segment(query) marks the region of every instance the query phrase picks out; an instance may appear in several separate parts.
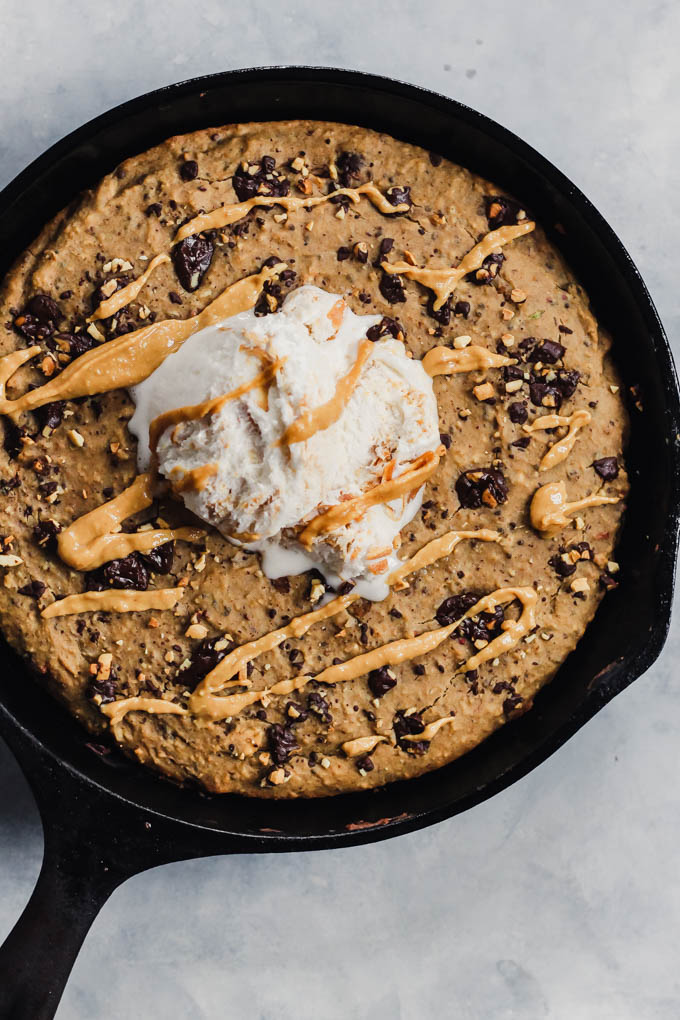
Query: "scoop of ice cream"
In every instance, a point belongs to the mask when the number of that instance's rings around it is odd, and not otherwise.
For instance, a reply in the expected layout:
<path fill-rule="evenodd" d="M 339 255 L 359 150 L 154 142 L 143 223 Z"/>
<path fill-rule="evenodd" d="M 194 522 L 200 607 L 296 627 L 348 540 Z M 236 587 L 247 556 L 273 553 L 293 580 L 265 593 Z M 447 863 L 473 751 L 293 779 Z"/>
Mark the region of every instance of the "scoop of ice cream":
<path fill-rule="evenodd" d="M 129 426 L 138 439 L 139 468 L 146 469 L 150 461 L 149 430 L 152 421 L 168 411 L 225 397 L 193 412 L 197 417 L 163 428 L 157 442 L 158 471 L 169 481 L 191 511 L 233 540 L 261 552 L 264 572 L 271 578 L 318 567 L 332 584 L 351 579 L 368 598 L 383 598 L 387 592 L 386 578 L 395 565 L 400 529 L 416 515 L 423 489 L 369 508 L 358 518 L 317 537 L 304 549 L 298 540 L 304 525 L 326 510 L 365 493 L 387 477 L 395 478 L 411 468 L 414 460 L 440 446 L 437 409 L 431 380 L 419 362 L 408 357 L 403 343 L 388 336 L 373 343 L 366 339 L 368 329 L 380 321 L 379 315 L 356 316 L 339 296 L 305 285 L 289 295 L 278 313 L 259 317 L 250 310 L 197 333 L 131 393 L 137 408 Z"/>

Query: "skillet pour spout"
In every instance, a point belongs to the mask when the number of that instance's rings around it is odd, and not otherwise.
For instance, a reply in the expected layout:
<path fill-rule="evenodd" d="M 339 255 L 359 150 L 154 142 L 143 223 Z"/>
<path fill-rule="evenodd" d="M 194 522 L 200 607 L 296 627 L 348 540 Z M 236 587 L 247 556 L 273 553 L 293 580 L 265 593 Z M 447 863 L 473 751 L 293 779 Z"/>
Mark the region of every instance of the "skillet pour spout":
<path fill-rule="evenodd" d="M 173 85 L 125 103 L 71 133 L 28 167 L 0 195 L 0 276 L 60 208 L 126 158 L 177 134 L 225 123 L 294 118 L 335 120 L 380 130 L 461 163 L 522 199 L 563 251 L 587 289 L 598 316 L 614 337 L 616 358 L 627 389 L 634 388 L 627 462 L 632 487 L 618 555 L 620 586 L 606 597 L 576 650 L 538 696 L 532 711 L 509 723 L 462 759 L 419 778 L 373 791 L 312 801 L 273 802 L 228 795 L 212 798 L 194 790 L 176 788 L 116 754 L 94 754 L 81 727 L 32 680 L 24 663 L 6 646 L 0 648 L 0 733 L 12 748 L 36 795 L 45 833 L 45 857 L 37 886 L 21 918 L 0 951 L 0 1018 L 43 1020 L 53 1017 L 69 973 L 87 931 L 109 894 L 128 877 L 163 863 L 216 854 L 278 852 L 350 846 L 395 836 L 448 818 L 495 794 L 541 763 L 615 695 L 641 675 L 659 655 L 668 631 L 673 591 L 680 499 L 680 402 L 674 365 L 661 323 L 640 275 L 618 238 L 579 190 L 531 147 L 489 119 L 449 98 L 384 78 L 340 69 L 282 67 L 225 72 Z"/>

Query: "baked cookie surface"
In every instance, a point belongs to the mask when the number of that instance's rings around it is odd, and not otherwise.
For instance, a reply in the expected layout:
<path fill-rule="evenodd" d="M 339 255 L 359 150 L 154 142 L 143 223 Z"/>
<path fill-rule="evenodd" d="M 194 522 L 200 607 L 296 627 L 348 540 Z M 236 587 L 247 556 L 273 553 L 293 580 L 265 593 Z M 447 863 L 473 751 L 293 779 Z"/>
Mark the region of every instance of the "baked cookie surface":
<path fill-rule="evenodd" d="M 628 422 L 608 337 L 598 325 L 577 279 L 527 210 L 479 177 L 419 148 L 361 128 L 321 122 L 279 122 L 224 127 L 176 137 L 126 162 L 54 219 L 6 277 L 1 296 L 4 445 L 0 451 L 1 621 L 2 632 L 53 692 L 92 732 L 110 735 L 125 752 L 176 781 L 255 796 L 322 796 L 408 778 L 447 764 L 524 710 L 577 644 L 606 590 L 616 584 L 615 546 L 628 488 L 623 455 Z M 65 539 L 75 523 L 137 484 L 136 443 L 127 426 L 135 408 L 125 387 L 94 386 L 95 373 L 108 373 L 115 344 L 200 315 L 230 287 L 251 277 L 256 313 L 275 316 L 286 296 L 305 283 L 342 296 L 353 312 L 384 317 L 377 336 L 401 337 L 414 359 L 430 356 L 442 444 L 440 461 L 426 483 L 422 509 L 402 533 L 401 561 L 421 556 L 380 603 L 357 598 L 350 589 L 331 593 L 310 574 L 267 580 L 257 558 L 189 514 L 178 500 L 153 488 L 143 506 L 121 518 L 111 556 L 81 570 Z M 455 267 L 493 232 L 476 266 L 446 287 Z M 163 532 L 163 542 L 125 553 L 130 536 Z M 53 608 L 65 597 L 102 592 L 62 616 Z M 81 365 L 87 383 L 62 387 Z M 129 302 L 99 317 L 124 289 Z M 123 373 L 133 362 L 132 347 L 120 350 Z M 251 658 L 238 650 L 259 640 Z"/>

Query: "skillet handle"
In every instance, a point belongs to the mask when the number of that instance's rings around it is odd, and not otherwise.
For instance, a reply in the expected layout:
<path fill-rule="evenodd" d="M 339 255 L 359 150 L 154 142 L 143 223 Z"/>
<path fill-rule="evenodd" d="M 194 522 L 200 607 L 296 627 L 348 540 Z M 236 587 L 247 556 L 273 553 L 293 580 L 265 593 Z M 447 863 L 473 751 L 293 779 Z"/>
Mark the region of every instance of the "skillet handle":
<path fill-rule="evenodd" d="M 124 876 L 108 871 L 102 860 L 96 861 L 93 845 L 76 845 L 75 839 L 67 848 L 50 837 L 50 830 L 46 828 L 45 854 L 37 884 L 23 913 L 0 950 L 0 1017 L 4 1020 L 52 1020 L 58 1007 L 65 985 L 84 939 L 100 909 Z"/>

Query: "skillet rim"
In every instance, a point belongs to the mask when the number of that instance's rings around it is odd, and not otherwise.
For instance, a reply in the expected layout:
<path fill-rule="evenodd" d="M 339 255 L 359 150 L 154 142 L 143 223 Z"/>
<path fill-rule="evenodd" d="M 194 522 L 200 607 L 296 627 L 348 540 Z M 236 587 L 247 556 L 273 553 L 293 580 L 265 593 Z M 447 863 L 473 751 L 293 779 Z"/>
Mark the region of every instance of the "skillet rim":
<path fill-rule="evenodd" d="M 29 164 L 0 192 L 0 213 L 9 207 L 50 167 L 103 128 L 110 127 L 166 101 L 172 103 L 205 89 L 256 82 L 273 86 L 293 81 L 313 83 L 317 86 L 349 86 L 402 98 L 430 107 L 451 118 L 452 127 L 461 120 L 489 137 L 495 144 L 508 147 L 540 173 L 571 206 L 608 251 L 623 281 L 634 291 L 632 297 L 647 326 L 659 371 L 663 372 L 664 394 L 669 412 L 665 438 L 680 431 L 680 400 L 671 352 L 661 322 L 640 273 L 619 238 L 586 196 L 554 165 L 514 133 L 466 105 L 428 89 L 378 75 L 326 67 L 280 65 L 260 68 L 245 68 L 201 76 L 165 86 L 129 100 L 101 114 L 66 135 Z M 650 631 L 647 644 L 629 658 L 613 664 L 575 713 L 493 780 L 454 802 L 370 823 L 366 828 L 327 830 L 317 834 L 246 832 L 215 828 L 131 800 L 88 771 L 86 762 L 80 767 L 60 756 L 4 704 L 10 697 L 0 688 L 0 726 L 11 745 L 23 744 L 20 757 L 46 758 L 70 775 L 70 781 L 97 797 L 112 798 L 123 806 L 202 834 L 209 833 L 256 851 L 312 849 L 369 842 L 420 828 L 452 816 L 494 795 L 529 772 L 554 752 L 609 700 L 636 679 L 655 661 L 663 646 L 669 627 L 679 518 L 680 454 L 675 443 L 668 452 L 671 460 L 670 495 L 663 546 L 659 550 L 656 578 L 656 624 Z M 397 800 L 399 788 L 415 790 L 422 777 L 401 783 L 392 783 L 368 794 L 354 793 L 323 799 L 325 804 L 351 800 Z M 431 778 L 452 767 L 454 763 L 427 775 Z M 275 802 L 256 799 L 256 804 L 271 806 Z M 286 802 L 313 806 L 320 801 Z M 271 119 L 277 119 L 274 97 Z M 164 780 L 150 773 L 155 784 Z M 519 724 L 512 723 L 502 727 L 502 731 Z M 479 746 L 488 747 L 490 738 Z M 581 640 L 585 641 L 591 624 Z"/>

